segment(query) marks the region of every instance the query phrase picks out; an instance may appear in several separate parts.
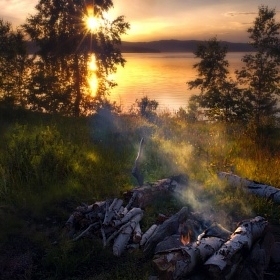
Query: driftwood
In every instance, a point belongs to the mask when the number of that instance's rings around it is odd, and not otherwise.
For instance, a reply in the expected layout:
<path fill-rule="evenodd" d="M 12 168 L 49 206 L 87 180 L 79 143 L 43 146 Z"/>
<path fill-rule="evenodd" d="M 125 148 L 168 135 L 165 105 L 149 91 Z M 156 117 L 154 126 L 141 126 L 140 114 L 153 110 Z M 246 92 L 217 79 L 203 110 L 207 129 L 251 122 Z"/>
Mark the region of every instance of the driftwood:
<path fill-rule="evenodd" d="M 234 232 L 229 240 L 223 244 L 221 248 L 212 256 L 205 262 L 204 266 L 206 267 L 211 279 L 230 279 L 237 267 L 244 257 L 249 251 L 256 240 L 261 237 L 267 225 L 267 221 L 263 218 L 259 216 L 251 220 L 242 222 L 239 226 Z"/>
<path fill-rule="evenodd" d="M 232 186 L 239 187 L 248 192 L 256 195 L 262 197 L 270 199 L 275 202 L 280 204 L 280 189 L 272 186 L 260 183 L 255 181 L 240 177 L 231 173 L 223 172 L 218 172 L 218 174 L 217 174 L 220 179 L 225 180 L 228 184 Z"/>

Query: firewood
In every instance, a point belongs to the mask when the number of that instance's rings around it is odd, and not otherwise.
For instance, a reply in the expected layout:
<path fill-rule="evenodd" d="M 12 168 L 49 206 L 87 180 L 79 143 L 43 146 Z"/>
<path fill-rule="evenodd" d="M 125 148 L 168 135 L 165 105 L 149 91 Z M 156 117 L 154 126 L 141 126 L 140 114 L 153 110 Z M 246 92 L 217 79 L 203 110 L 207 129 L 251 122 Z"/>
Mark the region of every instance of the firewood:
<path fill-rule="evenodd" d="M 142 233 L 140 225 L 140 223 L 138 223 L 135 228 L 133 232 L 133 242 L 135 243 L 139 243 L 141 241 Z"/>
<path fill-rule="evenodd" d="M 143 216 L 143 211 L 142 213 L 135 215 L 126 225 L 126 227 L 122 228 L 122 229 L 119 234 L 115 240 L 113 247 L 113 253 L 115 256 L 119 256 L 122 254 L 126 247 L 130 238 L 131 238 L 131 235 L 135 228 L 138 223 L 139 223 Z"/>
<path fill-rule="evenodd" d="M 185 246 L 181 246 L 178 248 L 169 249 L 165 251 L 157 252 L 153 259 L 152 264 L 155 270 L 158 274 L 160 279 L 184 279 L 187 275 L 191 274 L 198 265 L 202 263 L 215 252 L 219 249 L 224 242 L 224 240 L 220 238 L 216 237 L 210 237 L 206 238 L 203 238 L 199 244 L 199 246 L 196 242 L 190 243 Z"/>
<path fill-rule="evenodd" d="M 120 208 L 122 206 L 123 200 L 115 198 L 109 207 L 108 203 L 106 203 L 106 210 L 105 217 L 103 223 L 103 224 L 107 226 L 109 224 L 116 213 Z"/>
<path fill-rule="evenodd" d="M 206 261 L 204 265 L 209 273 L 211 279 L 220 279 L 218 280 L 228 279 L 232 276 L 239 264 L 243 259 L 244 257 L 249 251 L 256 240 L 261 237 L 268 223 L 263 217 L 258 216 L 248 221 L 241 222 L 237 229 L 233 233 L 228 241 L 223 244 L 219 250 Z"/>
<path fill-rule="evenodd" d="M 223 172 L 218 172 L 218 174 L 217 174 L 219 178 L 226 181 L 229 185 L 233 186 L 238 187 L 248 192 L 256 195 L 262 197 L 270 199 L 276 203 L 280 203 L 280 189 L 272 186 L 260 183 L 255 181 L 240 177 L 231 173 Z"/>
<path fill-rule="evenodd" d="M 144 211 L 140 208 L 134 208 L 132 209 L 122 218 L 118 220 L 114 220 L 111 222 L 112 226 L 117 227 L 127 222 L 134 216 L 143 212 Z"/>
<path fill-rule="evenodd" d="M 153 224 L 142 236 L 140 243 L 140 246 L 143 246 L 147 241 L 153 234 L 158 226 L 157 224 Z"/>
<path fill-rule="evenodd" d="M 210 226 L 210 227 L 206 229 L 199 235 L 198 234 L 197 240 L 197 244 L 199 244 L 202 238 L 211 237 L 218 237 L 225 240 L 229 240 L 228 239 L 232 233 L 223 227 L 219 224 L 215 222 Z"/>
<path fill-rule="evenodd" d="M 77 241 L 78 240 L 82 237 L 84 236 L 93 228 L 100 225 L 100 223 L 98 222 L 93 224 L 92 224 L 88 226 L 89 227 L 82 232 L 82 233 L 77 236 L 78 237 L 73 238 L 73 241 Z"/>
<path fill-rule="evenodd" d="M 162 224 L 158 226 L 153 234 L 147 241 L 144 246 L 144 254 L 148 256 L 152 254 L 153 254 L 155 248 L 157 244 L 161 241 L 167 236 L 172 235 L 178 232 L 178 229 L 180 222 L 186 220 L 189 214 L 190 213 L 188 208 L 187 207 L 183 207 L 180 211 L 172 216 Z"/>
<path fill-rule="evenodd" d="M 151 205 L 153 201 L 160 198 L 169 197 L 181 191 L 186 188 L 188 184 L 188 180 L 187 176 L 183 175 L 178 175 L 180 176 L 175 176 L 157 181 L 152 183 L 145 183 L 143 186 L 135 188 L 130 191 L 125 193 L 126 196 L 135 196 L 134 202 L 133 202 L 132 206 L 137 207 L 144 208 L 149 205 Z"/>

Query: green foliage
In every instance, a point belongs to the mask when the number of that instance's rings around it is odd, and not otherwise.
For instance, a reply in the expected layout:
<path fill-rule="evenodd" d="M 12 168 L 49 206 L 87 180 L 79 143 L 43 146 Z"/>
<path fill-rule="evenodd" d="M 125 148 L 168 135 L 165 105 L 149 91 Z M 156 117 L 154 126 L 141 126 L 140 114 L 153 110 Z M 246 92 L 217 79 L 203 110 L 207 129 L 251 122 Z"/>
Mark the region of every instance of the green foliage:
<path fill-rule="evenodd" d="M 143 231 L 156 221 L 158 214 L 172 215 L 184 206 L 188 206 L 195 211 L 202 211 L 208 213 L 218 213 L 223 225 L 229 226 L 226 221 L 234 222 L 256 215 L 265 216 L 271 223 L 279 223 L 279 206 L 235 189 L 226 187 L 216 179 L 215 171 L 233 171 L 239 175 L 278 187 L 280 186 L 278 171 L 280 167 L 279 140 L 280 130 L 276 127 L 259 128 L 253 124 L 246 127 L 239 124 L 207 123 L 188 123 L 183 119 L 166 113 L 159 117 L 152 123 L 145 118 L 133 115 L 118 115 L 106 110 L 102 111 L 90 118 L 70 118 L 14 111 L 1 115 L 4 125 L 1 129 L 0 154 L 0 203 L 1 239 L 0 250 L 12 242 L 9 236 L 24 236 L 34 245 L 29 250 L 35 254 L 37 261 L 31 273 L 36 279 L 108 279 L 113 277 L 117 279 L 147 279 L 151 272 L 150 259 L 144 258 L 141 251 L 127 252 L 120 258 L 113 257 L 111 248 L 104 249 L 99 239 L 79 240 L 73 244 L 62 227 L 70 214 L 83 202 L 90 204 L 107 198 L 121 197 L 123 192 L 136 186 L 131 170 L 138 150 L 140 139 L 144 137 L 143 161 L 144 181 L 152 181 L 180 174 L 187 174 L 190 180 L 188 190 L 177 198 L 167 199 L 160 197 L 146 209 L 141 225 Z"/>
<path fill-rule="evenodd" d="M 120 65 L 124 66 L 125 61 L 120 51 L 121 37 L 129 27 L 128 23 L 124 21 L 124 17 L 120 16 L 112 21 L 106 20 L 103 14 L 113 7 L 113 2 L 107 0 L 91 2 L 79 1 L 71 1 L 67 0 L 57 1 L 41 0 L 36 6 L 36 14 L 27 18 L 27 23 L 23 25 L 24 29 L 38 48 L 36 55 L 36 60 L 33 65 L 32 73 L 28 87 L 28 100 L 29 104 L 33 110 L 52 113 L 59 112 L 65 115 L 77 116 L 82 115 L 88 115 L 93 112 L 93 108 L 92 103 L 96 103 L 94 96 L 96 94 L 98 99 L 105 96 L 108 92 L 115 84 L 108 79 L 108 75 L 117 71 L 116 65 Z M 91 71 L 89 61 L 93 53 L 96 61 L 98 84 L 97 92 L 93 93 L 88 81 Z M 94 30 L 90 30 L 86 23 L 86 18 L 90 16 L 94 16 L 99 18 L 100 26 Z"/>
<path fill-rule="evenodd" d="M 254 119 L 256 123 L 267 123 L 271 117 L 276 115 L 279 110 L 277 107 L 277 98 L 280 94 L 280 77 L 279 73 L 280 65 L 280 39 L 279 37 L 280 23 L 276 23 L 275 19 L 276 11 L 265 6 L 260 6 L 258 16 L 255 20 L 253 27 L 248 29 L 249 37 L 251 39 L 250 44 L 254 47 L 256 52 L 244 56 L 242 60 L 245 65 L 240 71 L 236 71 L 238 82 L 243 85 L 244 97 L 250 105 L 251 109 L 248 113 L 250 113 L 252 119 Z"/>
<path fill-rule="evenodd" d="M 188 82 L 189 89 L 197 88 L 201 91 L 200 95 L 194 95 L 190 97 L 189 112 L 189 119 L 190 121 L 198 119 L 199 108 L 202 108 L 202 112 L 208 119 L 212 120 L 231 121 L 235 120 L 240 116 L 238 111 L 239 107 L 238 102 L 240 98 L 240 93 L 235 84 L 229 77 L 228 62 L 225 58 L 227 53 L 227 47 L 221 45 L 221 43 L 217 41 L 217 37 L 209 40 L 206 44 L 199 45 L 195 53 L 196 58 L 201 58 L 200 62 L 195 64 L 193 67 L 197 69 L 198 74 L 198 78 Z"/>
<path fill-rule="evenodd" d="M 0 19 L 0 89 L 0 105 L 11 108 L 18 106 L 24 106 L 26 103 L 26 97 L 25 95 L 28 72 L 31 59 L 28 58 L 27 53 L 26 44 L 24 41 L 24 37 L 23 33 L 19 29 L 15 32 L 11 29 L 11 24 Z"/>
<path fill-rule="evenodd" d="M 260 6 L 258 17 L 255 19 L 254 26 L 248 29 L 250 44 L 255 48 L 255 52 L 245 55 L 242 59 L 245 65 L 240 70 L 236 70 L 236 82 L 229 78 L 227 68 L 229 63 L 226 59 L 227 48 L 215 38 L 211 39 L 203 45 L 199 45 L 194 55 L 201 60 L 193 66 L 197 69 L 198 77 L 194 80 L 188 82 L 189 89 L 197 88 L 201 91 L 199 95 L 193 95 L 190 99 L 189 106 L 188 121 L 194 121 L 199 120 L 201 115 L 211 121 L 216 120 L 231 122 L 238 120 L 248 123 L 253 120 L 258 126 L 269 124 L 279 111 L 277 104 L 280 91 L 280 77 L 279 73 L 280 61 L 279 50 L 280 40 L 279 35 L 280 23 L 276 23 L 275 18 L 276 11 L 265 6 Z"/>

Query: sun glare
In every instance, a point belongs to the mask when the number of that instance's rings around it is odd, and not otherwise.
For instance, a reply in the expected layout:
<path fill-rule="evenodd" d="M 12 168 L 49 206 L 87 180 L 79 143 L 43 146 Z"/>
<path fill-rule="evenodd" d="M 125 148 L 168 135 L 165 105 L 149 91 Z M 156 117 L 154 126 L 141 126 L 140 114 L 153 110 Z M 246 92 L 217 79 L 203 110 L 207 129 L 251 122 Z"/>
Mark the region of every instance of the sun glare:
<path fill-rule="evenodd" d="M 95 96 L 98 88 L 97 68 L 96 62 L 96 58 L 94 54 L 91 54 L 91 55 L 88 62 L 88 78 L 87 76 L 89 86 L 91 91 L 91 95 L 94 96 Z"/>
<path fill-rule="evenodd" d="M 86 20 L 86 24 L 89 31 L 91 31 L 91 32 L 97 29 L 99 25 L 98 19 L 96 17 L 92 16 L 87 16 Z"/>
<path fill-rule="evenodd" d="M 87 16 L 86 14 L 84 21 L 85 19 L 85 23 L 87 28 L 90 32 L 94 32 L 99 27 L 100 23 L 98 17 L 95 16 L 92 8 L 90 7 L 88 7 L 87 10 Z"/>

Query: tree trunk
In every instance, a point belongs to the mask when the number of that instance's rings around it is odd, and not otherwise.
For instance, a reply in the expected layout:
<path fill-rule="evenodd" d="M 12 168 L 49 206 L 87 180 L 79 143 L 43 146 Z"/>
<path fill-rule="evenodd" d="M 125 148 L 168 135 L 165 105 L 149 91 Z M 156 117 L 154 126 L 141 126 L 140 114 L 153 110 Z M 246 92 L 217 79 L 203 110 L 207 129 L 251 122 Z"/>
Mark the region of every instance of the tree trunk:
<path fill-rule="evenodd" d="M 276 203 L 280 203 L 280 189 L 276 188 L 272 186 L 263 184 L 255 181 L 246 179 L 230 173 L 222 172 L 218 172 L 218 174 L 217 174 L 220 179 L 224 180 L 230 185 L 241 188 L 248 192 L 256 195 L 259 196 L 270 199 Z"/>
<path fill-rule="evenodd" d="M 261 237 L 268 223 L 264 218 L 258 216 L 258 217 L 241 223 L 231 236 L 229 240 L 223 244 L 221 248 L 212 256 L 206 261 L 204 265 L 207 269 L 208 272 L 211 279 L 223 280 L 224 279 L 230 279 L 236 270 L 239 264 L 249 252 L 253 244 L 257 239 Z"/>
<path fill-rule="evenodd" d="M 80 84 L 80 74 L 79 63 L 78 54 L 75 54 L 74 57 L 74 66 L 76 75 L 75 80 L 75 88 L 76 94 L 74 106 L 74 115 L 75 117 L 79 117 L 80 115 L 80 105 L 82 97 L 81 93 Z"/>

